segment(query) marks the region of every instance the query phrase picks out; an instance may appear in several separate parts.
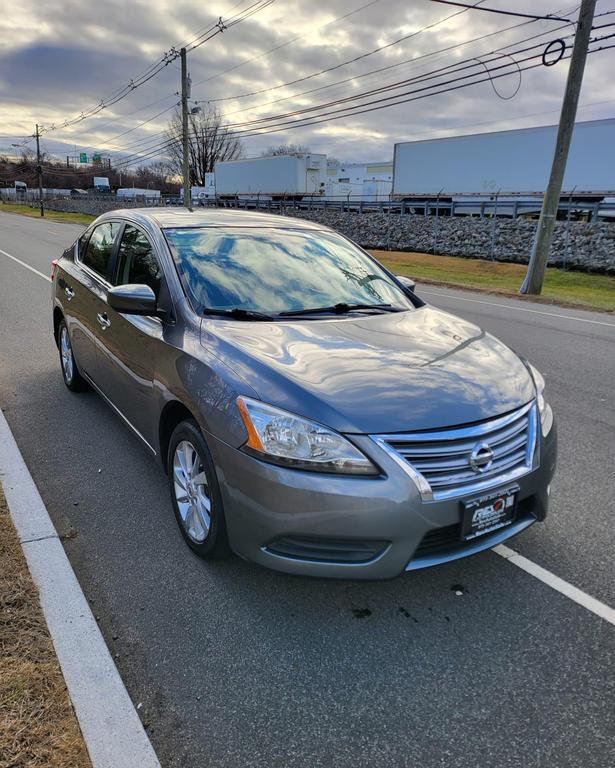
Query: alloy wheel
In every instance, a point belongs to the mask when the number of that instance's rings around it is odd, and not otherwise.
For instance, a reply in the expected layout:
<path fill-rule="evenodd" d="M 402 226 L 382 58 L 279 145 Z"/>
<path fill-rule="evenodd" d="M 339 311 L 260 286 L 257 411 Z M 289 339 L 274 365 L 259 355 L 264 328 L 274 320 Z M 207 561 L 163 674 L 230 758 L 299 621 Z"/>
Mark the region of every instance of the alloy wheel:
<path fill-rule="evenodd" d="M 62 367 L 65 379 L 68 384 L 72 382 L 74 370 L 74 363 L 71 345 L 67 329 L 64 324 L 61 329 L 60 338 L 60 352 Z"/>
<path fill-rule="evenodd" d="M 189 440 L 182 440 L 176 446 L 173 458 L 173 484 L 176 501 L 184 529 L 190 539 L 199 544 L 204 542 L 208 535 L 211 524 L 211 496 L 206 473 L 201 459 L 194 445 Z"/>

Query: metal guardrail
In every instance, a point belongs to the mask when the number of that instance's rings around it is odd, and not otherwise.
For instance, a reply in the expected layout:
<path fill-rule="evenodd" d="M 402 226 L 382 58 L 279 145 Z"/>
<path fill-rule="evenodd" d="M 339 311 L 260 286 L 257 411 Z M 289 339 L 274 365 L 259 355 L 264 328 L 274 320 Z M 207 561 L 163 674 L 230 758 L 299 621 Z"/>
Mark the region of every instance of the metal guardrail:
<path fill-rule="evenodd" d="M 198 198 L 192 202 L 194 206 L 236 208 L 246 210 L 293 211 L 314 211 L 318 210 L 361 213 L 374 212 L 400 215 L 447 216 L 474 216 L 481 218 L 504 217 L 514 219 L 539 213 L 542 202 L 541 197 L 534 200 L 499 200 L 477 198 L 473 200 L 445 201 L 430 200 L 426 201 L 398 201 L 394 200 L 374 201 L 345 199 L 309 198 L 286 200 L 226 198 Z M 561 201 L 559 211 L 566 214 L 566 218 L 582 218 L 589 221 L 605 216 L 615 218 L 615 202 L 589 201 Z"/>
<path fill-rule="evenodd" d="M 253 210 L 295 212 L 323 211 L 355 213 L 367 213 L 374 212 L 398 216 L 415 215 L 441 217 L 513 218 L 538 216 L 543 198 L 527 199 L 486 199 L 478 196 L 470 200 L 383 200 L 375 201 L 344 198 L 306 197 L 302 199 L 265 199 L 258 196 L 250 199 L 240 198 L 213 197 L 193 199 L 193 206 L 235 208 L 245 210 Z M 113 195 L 98 196 L 94 195 L 61 196 L 51 194 L 42 196 L 48 204 L 56 200 L 66 205 L 75 202 L 75 208 L 86 208 L 89 203 L 103 202 L 108 203 L 117 202 L 118 207 L 154 207 L 174 205 L 181 206 L 182 202 L 180 196 L 163 196 L 159 198 L 117 198 Z M 594 221 L 600 218 L 615 218 L 615 201 L 589 200 L 561 200 L 558 210 L 566 220 L 580 219 L 586 221 Z M 30 205 L 37 202 L 39 196 L 29 195 L 27 199 L 4 196 L 0 190 L 0 198 L 8 202 Z"/>

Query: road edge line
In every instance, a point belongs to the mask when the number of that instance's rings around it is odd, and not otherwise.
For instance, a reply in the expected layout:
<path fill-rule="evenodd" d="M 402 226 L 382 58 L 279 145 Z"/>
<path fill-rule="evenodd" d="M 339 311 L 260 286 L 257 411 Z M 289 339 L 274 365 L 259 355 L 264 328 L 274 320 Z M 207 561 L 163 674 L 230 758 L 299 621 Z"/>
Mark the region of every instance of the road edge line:
<path fill-rule="evenodd" d="M 40 603 L 90 758 L 93 768 L 160 768 L 160 763 L 97 624 L 32 477 L 27 467 L 4 415 L 0 410 L 0 476 L 6 501 L 34 582 L 39 592 Z"/>
<path fill-rule="evenodd" d="M 615 609 L 589 595 L 563 579 L 504 545 L 497 545 L 491 550 L 512 564 L 518 567 L 568 598 L 609 623 L 615 626 Z"/>
<path fill-rule="evenodd" d="M 5 251 L 0 248 L 0 253 L 5 256 L 32 272 L 38 276 L 41 277 L 51 283 L 51 278 L 30 265 L 14 256 Z"/>
<path fill-rule="evenodd" d="M 433 296 L 440 296 L 455 301 L 462 301 L 484 305 L 536 314 L 540 315 L 609 327 L 615 327 L 615 323 L 609 323 L 589 318 L 583 318 L 565 314 L 550 312 L 543 310 L 538 310 L 531 307 L 523 307 L 516 304 L 508 304 L 456 296 L 450 296 L 445 293 L 420 289 L 420 277 L 417 283 L 417 291 L 420 295 L 425 294 Z M 470 290 L 459 286 L 450 286 L 442 286 L 445 290 L 456 291 Z M 500 297 L 505 300 L 516 301 L 519 305 L 524 301 L 513 296 L 501 295 Z M 573 307 L 574 311 L 599 312 L 599 310 L 589 308 Z M 424 283 L 438 288 L 433 283 Z M 551 306 L 562 306 L 560 305 L 548 305 Z"/>

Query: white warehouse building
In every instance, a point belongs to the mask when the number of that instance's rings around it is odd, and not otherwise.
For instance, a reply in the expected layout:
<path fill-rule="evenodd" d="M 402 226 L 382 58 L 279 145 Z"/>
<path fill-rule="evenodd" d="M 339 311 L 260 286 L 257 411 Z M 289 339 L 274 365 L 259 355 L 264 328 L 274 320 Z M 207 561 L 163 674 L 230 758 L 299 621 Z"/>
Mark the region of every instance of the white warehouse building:
<path fill-rule="evenodd" d="M 354 200 L 377 201 L 387 200 L 392 192 L 393 162 L 375 162 L 373 163 L 329 163 L 327 170 L 327 196 L 332 198 L 347 197 Z"/>

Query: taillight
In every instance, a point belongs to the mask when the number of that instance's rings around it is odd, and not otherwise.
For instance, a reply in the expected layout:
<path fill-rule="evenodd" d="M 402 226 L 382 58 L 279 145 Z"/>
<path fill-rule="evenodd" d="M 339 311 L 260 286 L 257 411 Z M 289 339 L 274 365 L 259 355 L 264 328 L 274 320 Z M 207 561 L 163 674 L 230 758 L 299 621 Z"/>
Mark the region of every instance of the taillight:
<path fill-rule="evenodd" d="M 51 279 L 52 283 L 54 281 L 58 266 L 59 261 L 58 259 L 54 259 L 51 263 L 52 264 Z"/>

